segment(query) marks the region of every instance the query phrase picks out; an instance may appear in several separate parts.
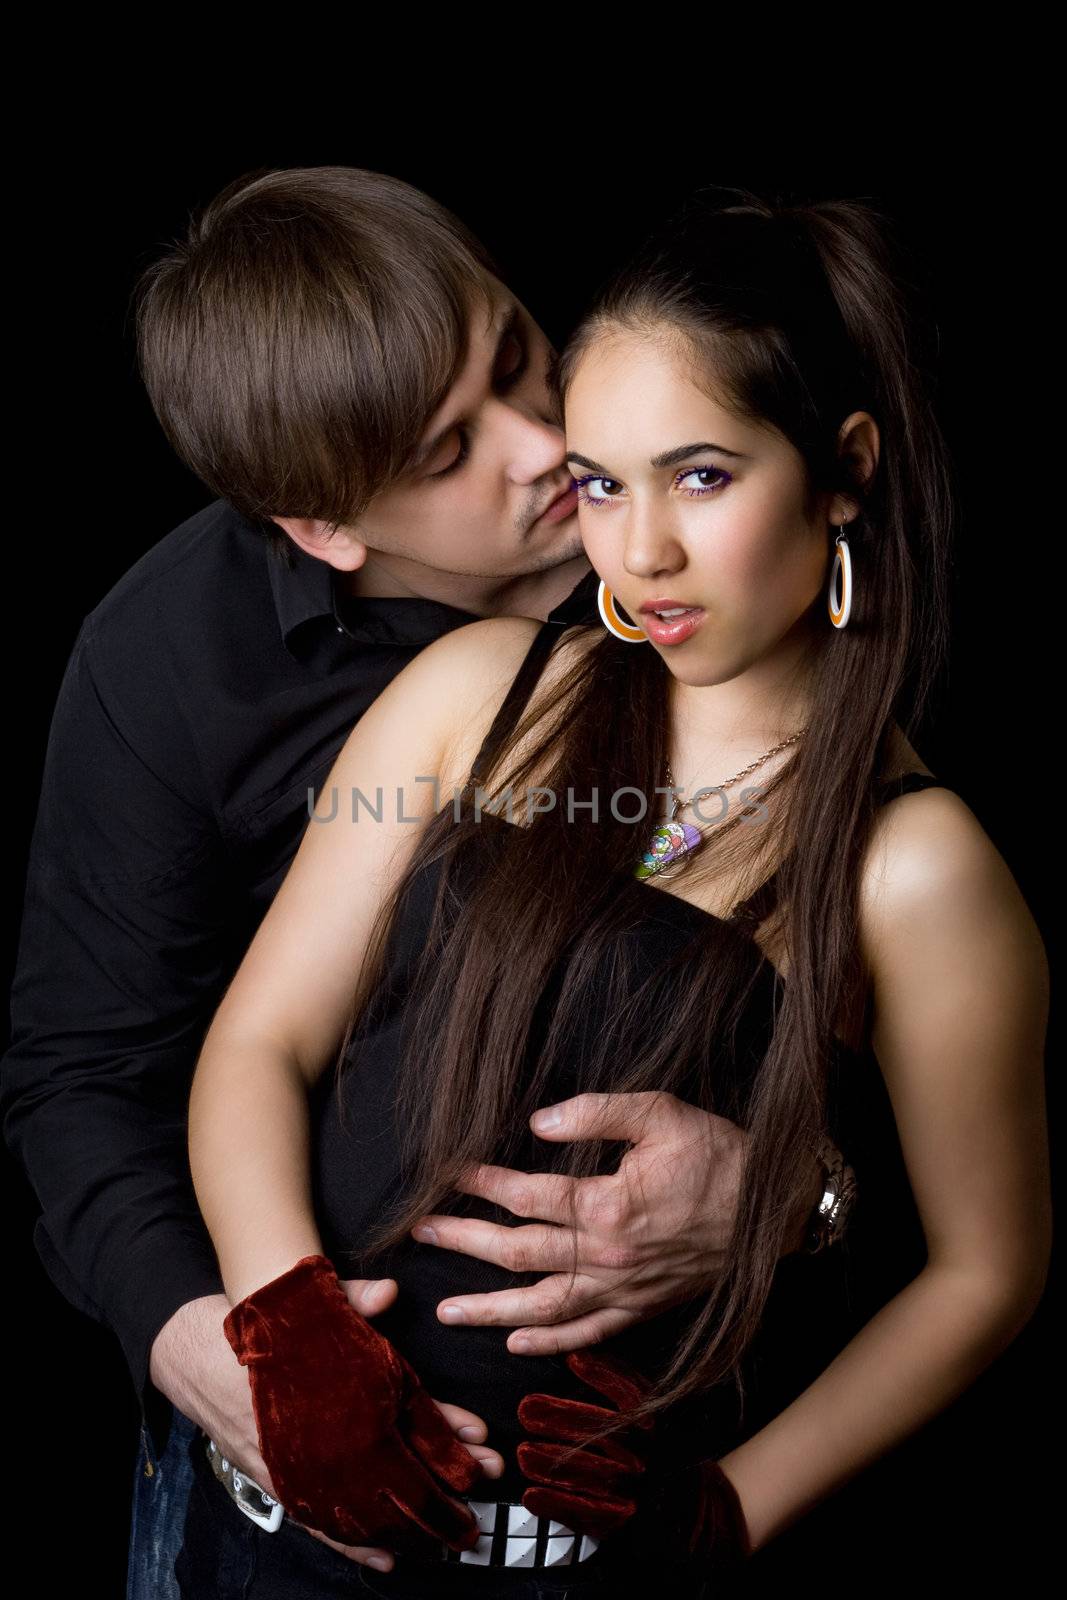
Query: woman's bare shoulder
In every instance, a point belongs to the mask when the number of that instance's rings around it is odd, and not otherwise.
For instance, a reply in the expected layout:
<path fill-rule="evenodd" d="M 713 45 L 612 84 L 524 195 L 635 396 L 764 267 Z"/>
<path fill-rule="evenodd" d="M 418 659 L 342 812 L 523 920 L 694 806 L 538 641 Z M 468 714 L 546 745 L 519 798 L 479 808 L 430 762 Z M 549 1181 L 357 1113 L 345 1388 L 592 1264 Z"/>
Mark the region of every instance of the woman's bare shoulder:
<path fill-rule="evenodd" d="M 1044 1101 L 1044 1054 L 1049 1005 L 1049 965 L 1040 932 L 1007 862 L 963 798 L 951 788 L 933 786 L 896 797 L 881 808 L 862 876 L 859 929 L 872 987 L 870 1042 L 890 1099 L 931 1262 L 971 1272 L 1015 1314 L 1042 1289 L 1050 1234 Z"/>
<path fill-rule="evenodd" d="M 452 630 L 441 636 L 426 648 L 435 653 L 441 662 L 456 663 L 459 669 L 493 676 L 494 685 L 503 680 L 510 682 L 534 639 L 547 624 L 538 619 L 521 616 L 501 616 L 480 619 Z M 558 636 L 553 645 L 552 658 L 570 661 L 580 658 L 602 634 L 601 630 L 577 625 L 566 626 L 553 624 Z"/>
<path fill-rule="evenodd" d="M 481 619 L 452 632 L 429 647 L 438 652 L 442 665 L 442 693 L 447 695 L 447 705 L 442 707 L 446 754 L 441 768 L 444 787 L 462 786 L 479 749 L 532 644 L 545 623 L 521 616 Z M 596 630 L 573 627 L 559 630 L 526 704 L 532 712 L 552 692 L 564 672 L 584 655 Z"/>
<path fill-rule="evenodd" d="M 951 787 L 937 785 L 895 797 L 878 809 L 861 868 L 858 911 L 860 940 L 869 971 L 901 967 L 904 950 L 921 959 L 917 965 L 935 979 L 939 960 L 958 959 L 961 949 L 971 949 L 977 967 L 984 945 L 997 940 L 1040 968 L 1045 960 L 1042 939 L 1012 871 L 969 804 Z"/>

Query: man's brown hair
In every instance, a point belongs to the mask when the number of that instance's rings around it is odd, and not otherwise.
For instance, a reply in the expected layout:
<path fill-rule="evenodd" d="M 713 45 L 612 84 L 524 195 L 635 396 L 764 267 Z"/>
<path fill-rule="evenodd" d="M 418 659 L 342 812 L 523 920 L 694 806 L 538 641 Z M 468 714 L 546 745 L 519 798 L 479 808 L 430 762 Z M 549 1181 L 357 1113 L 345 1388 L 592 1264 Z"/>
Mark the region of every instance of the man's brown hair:
<path fill-rule="evenodd" d="M 292 544 L 270 517 L 299 516 L 352 526 L 374 496 L 403 473 L 464 362 L 473 290 L 491 304 L 488 275 L 501 276 L 487 249 L 447 208 L 399 178 L 360 168 L 325 166 L 252 172 L 233 181 L 192 218 L 187 235 L 141 274 L 133 294 L 139 369 L 160 424 L 179 457 L 209 488 L 262 528 L 281 558 L 292 564 Z"/>

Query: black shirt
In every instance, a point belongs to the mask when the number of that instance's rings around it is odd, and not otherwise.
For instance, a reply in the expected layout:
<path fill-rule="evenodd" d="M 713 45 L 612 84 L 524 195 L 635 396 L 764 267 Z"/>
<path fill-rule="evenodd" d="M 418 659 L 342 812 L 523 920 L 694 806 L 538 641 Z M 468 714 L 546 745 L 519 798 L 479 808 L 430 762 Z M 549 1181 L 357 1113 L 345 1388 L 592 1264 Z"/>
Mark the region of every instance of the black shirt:
<path fill-rule="evenodd" d="M 165 1445 L 172 1409 L 147 1376 L 151 1343 L 176 1309 L 195 1298 L 224 1291 L 212 1242 L 196 1203 L 187 1157 L 187 1102 L 194 1066 L 215 1010 L 295 854 L 317 795 L 353 725 L 386 685 L 424 645 L 477 617 L 433 600 L 352 597 L 338 590 L 334 569 L 292 545 L 294 565 L 288 569 L 259 530 L 220 499 L 181 524 L 140 557 L 84 620 L 74 643 L 53 713 L 29 858 L 11 1011 L 12 1037 L 0 1070 L 0 1111 L 6 1143 L 23 1167 L 41 1206 L 33 1241 L 48 1275 L 69 1303 L 117 1333 L 157 1452 Z M 596 574 L 590 571 L 548 619 L 561 625 L 596 618 Z"/>

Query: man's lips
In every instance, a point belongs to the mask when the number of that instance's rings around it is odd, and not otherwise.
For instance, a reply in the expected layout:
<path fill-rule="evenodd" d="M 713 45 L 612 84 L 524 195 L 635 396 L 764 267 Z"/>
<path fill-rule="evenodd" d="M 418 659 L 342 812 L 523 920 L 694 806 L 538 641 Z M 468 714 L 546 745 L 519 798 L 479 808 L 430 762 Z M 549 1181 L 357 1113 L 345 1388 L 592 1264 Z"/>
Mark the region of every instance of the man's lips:
<path fill-rule="evenodd" d="M 568 516 L 577 508 L 577 490 L 572 485 L 553 500 L 537 520 L 552 523 L 558 522 Z"/>

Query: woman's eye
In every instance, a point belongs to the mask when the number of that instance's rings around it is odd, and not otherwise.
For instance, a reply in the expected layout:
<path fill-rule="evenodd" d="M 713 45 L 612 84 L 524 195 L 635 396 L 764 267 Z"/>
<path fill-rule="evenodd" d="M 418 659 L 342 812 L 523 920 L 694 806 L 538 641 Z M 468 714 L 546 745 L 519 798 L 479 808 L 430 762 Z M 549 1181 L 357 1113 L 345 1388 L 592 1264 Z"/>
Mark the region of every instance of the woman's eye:
<path fill-rule="evenodd" d="M 610 499 L 617 498 L 617 493 L 589 493 L 590 485 L 612 486 L 617 490 L 620 486 L 617 481 L 609 478 L 590 476 L 573 480 L 574 485 L 578 492 L 579 500 L 584 501 L 588 504 L 599 505 Z"/>
<path fill-rule="evenodd" d="M 680 485 L 687 478 L 716 478 L 717 482 L 703 484 L 694 489 L 686 489 L 682 491 L 691 496 L 698 496 L 712 492 L 730 479 L 730 475 L 715 467 L 689 469 L 680 475 L 676 481 Z"/>
<path fill-rule="evenodd" d="M 717 491 L 731 480 L 731 475 L 717 468 L 711 466 L 687 470 L 677 475 L 674 481 L 687 497 L 701 497 Z M 601 476 L 589 475 L 572 481 L 578 492 L 579 500 L 589 505 L 601 506 L 620 497 L 622 486 L 618 481 Z M 688 478 L 701 479 L 715 479 L 715 482 L 698 483 L 696 487 L 688 488 L 682 487 Z M 593 486 L 600 486 L 599 490 L 593 491 Z"/>

